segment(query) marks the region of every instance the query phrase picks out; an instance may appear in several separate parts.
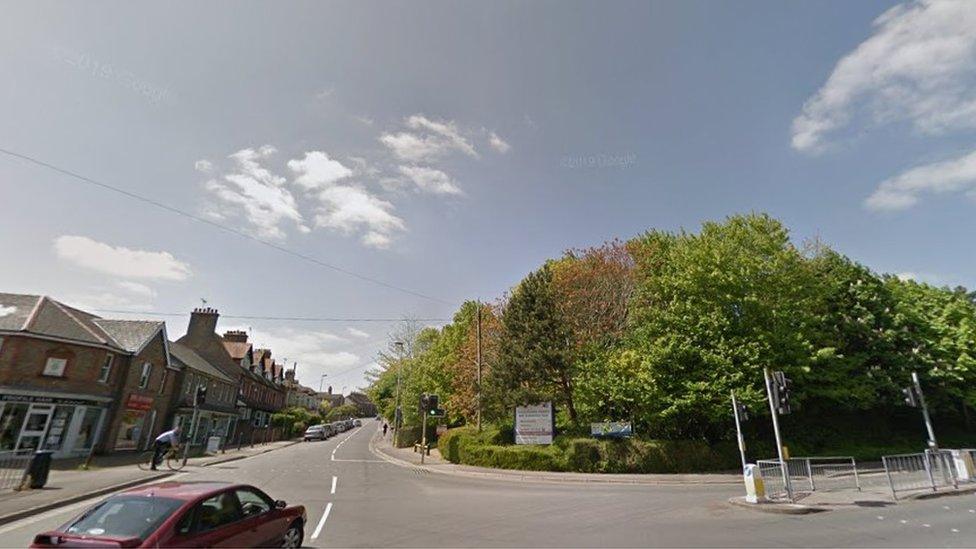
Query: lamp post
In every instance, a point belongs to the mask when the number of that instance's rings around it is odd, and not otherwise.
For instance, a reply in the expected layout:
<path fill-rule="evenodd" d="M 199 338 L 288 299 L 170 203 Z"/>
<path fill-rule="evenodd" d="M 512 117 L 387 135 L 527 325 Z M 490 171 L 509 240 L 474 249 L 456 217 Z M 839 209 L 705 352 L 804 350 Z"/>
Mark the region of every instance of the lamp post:
<path fill-rule="evenodd" d="M 397 378 L 395 400 L 394 427 L 394 446 L 398 447 L 400 427 L 402 420 L 402 415 L 400 402 L 401 379 L 404 343 L 398 340 L 394 342 L 394 347 L 397 352 Z"/>

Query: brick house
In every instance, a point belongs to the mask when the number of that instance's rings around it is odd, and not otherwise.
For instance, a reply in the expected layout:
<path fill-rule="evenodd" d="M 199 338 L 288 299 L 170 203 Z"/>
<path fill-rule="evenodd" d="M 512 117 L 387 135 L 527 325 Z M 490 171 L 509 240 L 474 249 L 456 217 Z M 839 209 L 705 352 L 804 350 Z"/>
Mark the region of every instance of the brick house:
<path fill-rule="evenodd" d="M 176 388 L 172 395 L 170 424 L 180 425 L 192 446 L 204 446 L 210 436 L 220 436 L 222 444 L 234 442 L 238 413 L 237 407 L 238 389 L 236 382 L 189 347 L 176 342 L 169 342 L 171 361 L 180 368 Z M 196 389 L 201 386 L 208 387 L 205 401 L 197 405 L 196 427 L 192 426 Z"/>
<path fill-rule="evenodd" d="M 271 416 L 286 406 L 285 389 L 283 385 L 283 368 L 276 364 L 269 349 L 254 349 L 252 344 L 248 342 L 247 332 L 237 330 L 225 332 L 223 339 L 223 343 L 228 353 L 235 359 L 240 371 L 240 396 L 241 417 L 238 425 L 244 441 L 258 441 L 271 440 L 276 437 L 271 421 Z"/>
<path fill-rule="evenodd" d="M 43 449 L 53 451 L 56 458 L 87 455 L 90 451 L 111 451 L 120 446 L 119 431 L 124 419 L 126 435 L 121 439 L 121 448 L 140 447 L 162 426 L 158 418 L 165 417 L 168 399 L 159 399 L 154 395 L 166 394 L 169 366 L 165 349 L 165 326 L 159 322 L 106 320 L 44 296 L 0 293 L 0 450 Z M 144 364 L 150 364 L 143 383 Z"/>

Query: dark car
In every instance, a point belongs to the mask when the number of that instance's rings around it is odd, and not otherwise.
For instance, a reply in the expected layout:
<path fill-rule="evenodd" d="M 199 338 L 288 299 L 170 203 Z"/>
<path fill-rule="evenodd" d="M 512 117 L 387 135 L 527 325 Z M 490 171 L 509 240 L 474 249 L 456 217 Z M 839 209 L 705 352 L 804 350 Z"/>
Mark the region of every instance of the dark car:
<path fill-rule="evenodd" d="M 56 530 L 37 534 L 31 548 L 84 547 L 300 547 L 303 541 L 306 512 L 304 506 L 289 506 L 283 501 L 275 501 L 262 491 L 250 485 L 212 482 L 166 482 L 131 489 L 105 499 Z"/>

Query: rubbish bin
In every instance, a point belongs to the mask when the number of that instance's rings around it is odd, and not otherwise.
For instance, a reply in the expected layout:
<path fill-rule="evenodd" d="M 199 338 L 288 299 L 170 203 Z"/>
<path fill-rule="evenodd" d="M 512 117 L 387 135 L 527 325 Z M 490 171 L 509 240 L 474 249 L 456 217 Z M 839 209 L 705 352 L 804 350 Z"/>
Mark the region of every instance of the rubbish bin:
<path fill-rule="evenodd" d="M 51 465 L 53 451 L 36 451 L 33 456 L 30 464 L 28 470 L 30 477 L 30 489 L 36 489 L 43 488 L 47 482 Z"/>

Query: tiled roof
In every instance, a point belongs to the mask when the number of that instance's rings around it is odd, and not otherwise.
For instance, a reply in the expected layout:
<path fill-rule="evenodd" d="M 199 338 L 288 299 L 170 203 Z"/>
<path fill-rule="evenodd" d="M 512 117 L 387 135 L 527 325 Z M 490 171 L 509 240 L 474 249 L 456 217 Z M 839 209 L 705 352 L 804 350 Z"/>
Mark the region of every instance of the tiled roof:
<path fill-rule="evenodd" d="M 249 342 L 244 342 L 228 341 L 223 339 L 223 344 L 227 351 L 233 359 L 238 361 L 243 359 L 247 354 L 248 350 L 250 350 L 252 346 Z"/>
<path fill-rule="evenodd" d="M 171 359 L 174 364 L 179 364 L 202 373 L 229 383 L 235 382 L 223 373 L 218 368 L 211 364 L 204 358 L 190 348 L 180 343 L 170 341 L 169 348 Z"/>
<path fill-rule="evenodd" d="M 137 352 L 164 327 L 164 323 L 160 321 L 114 320 L 96 318 L 92 322 L 109 335 L 124 349 L 133 353 Z"/>
<path fill-rule="evenodd" d="M 45 296 L 0 293 L 0 312 L 4 313 L 0 318 L 0 330 L 8 330 L 75 341 L 85 344 L 103 345 L 124 351 L 125 349 L 100 327 L 94 322 L 100 317 L 71 307 Z"/>

